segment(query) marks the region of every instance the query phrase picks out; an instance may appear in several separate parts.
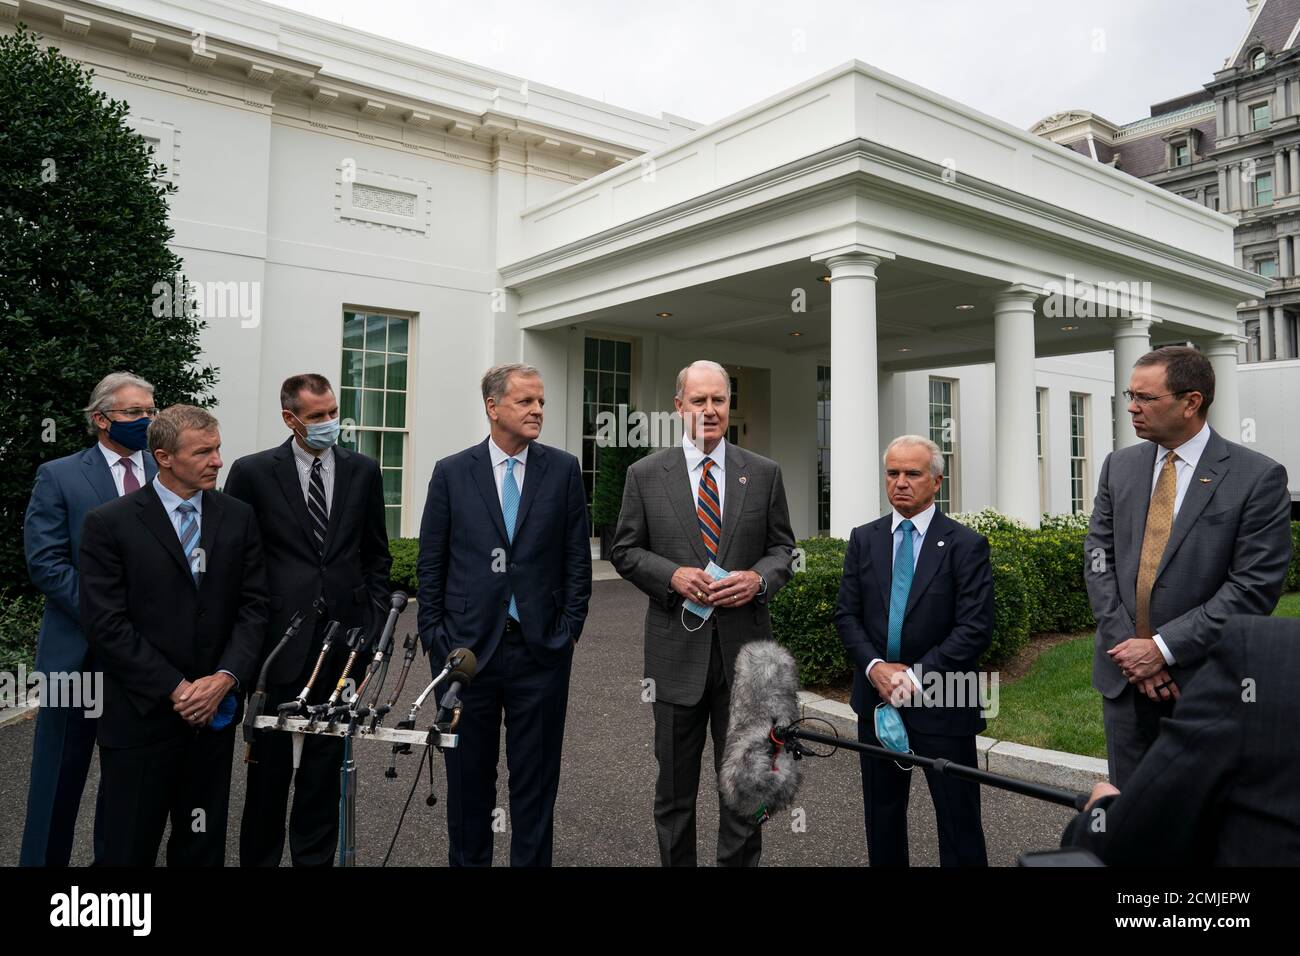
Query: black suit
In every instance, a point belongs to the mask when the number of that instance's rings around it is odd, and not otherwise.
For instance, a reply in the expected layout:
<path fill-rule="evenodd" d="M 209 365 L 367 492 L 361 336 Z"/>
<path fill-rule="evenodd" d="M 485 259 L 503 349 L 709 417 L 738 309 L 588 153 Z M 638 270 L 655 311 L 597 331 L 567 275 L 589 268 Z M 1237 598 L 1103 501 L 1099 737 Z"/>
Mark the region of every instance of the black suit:
<path fill-rule="evenodd" d="M 976 677 L 979 659 L 992 641 L 994 603 L 988 539 L 952 520 L 936 508 L 922 542 L 908 596 L 901 637 L 899 661 L 911 666 L 927 692 L 914 698 L 916 706 L 899 707 L 913 753 L 976 766 L 975 735 L 984 729 Z M 886 659 L 894 554 L 893 512 L 851 532 L 834 621 L 853 668 L 852 706 L 859 716 L 859 740 L 875 745 L 874 708 L 883 701 L 865 674 L 872 659 Z M 894 764 L 863 755 L 861 761 L 869 861 L 874 865 L 908 865 L 906 817 L 911 774 Z M 942 865 L 983 865 L 987 862 L 977 785 L 926 771 L 927 782 L 936 807 Z M 949 675 L 963 675 L 959 685 Z M 945 689 L 931 695 L 932 686 Z"/>
<path fill-rule="evenodd" d="M 279 446 L 239 459 L 232 467 L 224 490 L 251 505 L 256 513 L 266 557 L 271 610 L 265 653 L 279 641 L 294 614 L 302 611 L 307 620 L 293 641 L 277 656 L 268 675 L 267 712 L 298 695 L 318 658 L 327 621 L 338 620 L 343 631 L 361 625 L 371 634 L 383 622 L 376 605 L 386 610 L 389 604 L 388 578 L 391 562 L 385 523 L 381 472 L 374 459 L 334 446 L 334 479 L 323 552 L 317 546 L 290 438 Z M 308 736 L 304 741 L 300 765 L 295 777 L 289 735 L 269 732 L 259 737 L 249 769 L 240 838 L 241 865 L 280 865 L 285 839 L 285 820 L 290 782 L 294 781 L 294 798 L 289 825 L 290 854 L 294 865 L 331 865 L 337 844 L 339 777 L 343 748 L 340 738 Z M 346 657 L 340 640 L 310 702 L 324 701 Z M 311 609 L 316 598 L 323 597 L 328 611 L 316 619 Z"/>
<path fill-rule="evenodd" d="M 220 731 L 190 728 L 174 710 L 170 696 L 183 679 L 193 681 L 225 669 L 245 688 L 251 680 L 265 634 L 267 593 L 261 543 L 252 509 L 218 492 L 203 492 L 199 542 L 205 564 L 196 584 L 174 527 L 152 483 L 138 491 L 90 511 L 84 523 L 80 553 L 80 603 L 83 631 L 105 675 L 105 703 L 98 727 L 105 836 L 104 862 L 110 865 L 153 865 L 169 813 L 173 824 L 166 856 L 170 865 L 221 865 L 223 858 L 235 722 Z"/>
<path fill-rule="evenodd" d="M 418 621 L 420 635 L 436 672 L 453 647 L 470 647 L 477 659 L 477 677 L 463 696 L 458 749 L 447 751 L 449 851 L 450 865 L 491 865 L 501 718 L 504 709 L 509 776 L 511 865 L 549 865 L 552 858 L 553 810 L 559 782 L 561 750 L 573 649 L 585 621 L 592 587 L 588 521 L 579 461 L 566 452 L 534 442 L 528 445 L 513 542 L 507 534 L 487 440 L 437 463 L 431 478 L 420 532 Z M 513 593 L 520 618 L 512 625 L 507 610 Z"/>
<path fill-rule="evenodd" d="M 1300 764 L 1296 760 L 1295 734 L 1300 722 L 1300 620 L 1239 616 L 1230 618 L 1203 666 L 1183 690 L 1172 716 L 1161 722 L 1159 734 L 1118 796 L 1104 797 L 1069 823 L 1061 844 L 1087 847 L 1110 866 L 1300 865 Z"/>

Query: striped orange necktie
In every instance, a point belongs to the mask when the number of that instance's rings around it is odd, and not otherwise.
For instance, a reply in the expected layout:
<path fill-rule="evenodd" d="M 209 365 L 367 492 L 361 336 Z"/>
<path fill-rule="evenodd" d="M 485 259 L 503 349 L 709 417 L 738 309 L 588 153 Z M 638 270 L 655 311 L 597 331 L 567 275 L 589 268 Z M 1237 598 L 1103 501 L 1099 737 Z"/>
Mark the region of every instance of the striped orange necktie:
<path fill-rule="evenodd" d="M 1169 539 L 1174 518 L 1177 482 L 1176 467 L 1178 456 L 1172 450 L 1166 456 L 1150 501 L 1142 546 L 1136 589 L 1136 637 L 1149 640 L 1153 634 L 1150 618 L 1151 595 L 1158 568 Z"/>
<path fill-rule="evenodd" d="M 716 463 L 710 458 L 706 458 L 703 463 L 703 473 L 700 480 L 697 498 L 697 515 L 703 542 L 710 561 L 716 561 L 721 529 L 721 511 L 717 485 L 712 473 L 712 466 Z"/>

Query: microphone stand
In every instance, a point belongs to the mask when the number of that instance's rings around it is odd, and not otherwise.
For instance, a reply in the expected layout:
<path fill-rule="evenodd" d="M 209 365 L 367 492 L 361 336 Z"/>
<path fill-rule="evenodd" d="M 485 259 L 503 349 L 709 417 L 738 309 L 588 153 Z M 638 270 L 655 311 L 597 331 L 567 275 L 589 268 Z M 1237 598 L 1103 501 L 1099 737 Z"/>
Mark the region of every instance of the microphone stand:
<path fill-rule="evenodd" d="M 416 698 L 407 716 L 397 724 L 397 729 L 414 729 L 416 716 L 427 698 L 438 685 L 456 668 L 460 666 L 463 659 L 463 652 L 453 651 L 441 670 Z M 396 755 L 401 754 L 408 754 L 412 751 L 409 743 L 398 743 L 393 745 L 390 766 L 384 775 L 390 779 L 396 779 Z"/>
<path fill-rule="evenodd" d="M 254 692 L 250 697 L 242 725 L 242 732 L 246 744 L 245 763 L 252 763 L 252 748 L 256 738 L 254 726 L 256 718 L 261 716 L 266 704 L 268 675 L 272 663 L 294 637 L 304 622 L 306 616 L 300 611 L 294 614 L 284 634 L 263 663 Z M 324 608 L 319 598 L 312 605 L 316 614 L 320 614 Z"/>
<path fill-rule="evenodd" d="M 789 746 L 795 759 L 814 753 L 798 746 L 798 741 L 807 741 L 855 751 L 880 759 L 886 759 L 930 769 L 942 774 L 1017 793 L 1083 811 L 1090 795 L 1010 777 L 956 763 L 944 758 L 930 758 L 912 754 L 904 754 L 882 747 L 788 726 L 773 726 L 772 739 L 780 746 Z"/>

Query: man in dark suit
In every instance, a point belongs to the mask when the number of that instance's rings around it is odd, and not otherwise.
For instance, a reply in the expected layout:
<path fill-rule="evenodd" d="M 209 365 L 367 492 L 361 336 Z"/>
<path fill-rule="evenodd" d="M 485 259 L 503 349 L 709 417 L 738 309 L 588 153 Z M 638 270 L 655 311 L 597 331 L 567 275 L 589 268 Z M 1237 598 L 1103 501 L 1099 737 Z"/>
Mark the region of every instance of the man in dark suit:
<path fill-rule="evenodd" d="M 375 609 L 389 606 L 388 577 L 391 563 L 385 519 L 381 471 L 376 460 L 335 445 L 340 433 L 339 407 L 329 380 L 316 373 L 287 378 L 280 391 L 281 418 L 292 434 L 282 445 L 236 460 L 225 485 L 226 493 L 252 506 L 256 513 L 266 561 L 271 606 L 265 654 L 279 641 L 294 614 L 301 612 L 308 622 L 276 658 L 268 675 L 267 713 L 298 696 L 318 659 L 327 622 L 339 621 L 342 631 L 359 626 L 372 633 L 383 623 Z M 299 768 L 293 772 L 291 737 L 282 733 L 266 733 L 257 740 L 249 766 L 240 837 L 240 865 L 279 866 L 284 851 L 286 811 L 291 780 L 295 791 L 289 818 L 290 855 L 294 866 L 332 866 L 338 833 L 339 774 L 343 755 L 342 738 L 309 735 L 304 739 Z M 325 678 L 340 673 L 346 655 L 340 643 L 326 666 Z M 323 597 L 327 611 L 318 617 L 311 610 L 316 599 Z"/>
<path fill-rule="evenodd" d="M 557 795 L 571 662 L 587 614 L 591 588 L 589 528 L 579 462 L 573 455 L 538 443 L 543 418 L 544 388 L 540 373 L 530 365 L 511 364 L 491 368 L 482 379 L 482 394 L 491 430 L 486 441 L 437 462 L 429 485 L 420 533 L 418 625 L 435 673 L 453 648 L 468 647 L 476 655 L 478 675 L 463 695 L 458 748 L 447 751 L 449 864 L 491 866 L 501 719 L 504 710 L 510 802 L 511 866 L 549 866 L 552 861 L 554 804 Z"/>
<path fill-rule="evenodd" d="M 876 707 L 897 705 L 912 753 L 977 767 L 975 736 L 985 727 L 978 690 L 978 661 L 992 641 L 994 603 L 989 541 L 940 512 L 933 501 L 943 479 L 943 456 L 937 445 L 921 436 L 903 436 L 890 443 L 885 456 L 885 477 L 892 513 L 853 530 L 848 545 L 835 619 L 838 632 L 853 667 L 852 707 L 859 716 L 858 740 L 877 745 Z M 860 759 L 869 860 L 872 865 L 908 866 L 907 811 L 912 772 L 864 754 Z M 936 811 L 941 865 L 987 865 L 978 785 L 925 770 Z"/>
<path fill-rule="evenodd" d="M 148 425 L 155 413 L 152 384 L 126 372 L 107 375 L 95 386 L 85 411 L 88 428 L 98 441 L 88 449 L 40 465 L 25 517 L 24 542 L 30 580 L 47 598 L 34 662 L 37 671 L 46 675 L 83 672 L 83 682 L 95 671 L 80 624 L 78 566 L 82 526 L 86 513 L 151 481 L 158 470 L 151 456 L 143 455 Z M 67 866 L 70 861 L 75 825 L 95 742 L 96 720 L 86 708 L 42 700 L 37 720 L 20 861 L 22 866 Z M 103 835 L 98 799 L 94 831 L 95 859 L 101 856 Z"/>
<path fill-rule="evenodd" d="M 1300 765 L 1295 758 L 1295 728 L 1300 725 L 1300 620 L 1242 616 L 1230 618 L 1196 678 L 1184 691 L 1173 713 L 1121 792 L 1105 782 L 1096 786 L 1088 807 L 1071 821 L 1061 844 L 1091 849 L 1107 866 L 1300 866 Z"/>
<path fill-rule="evenodd" d="M 1291 554 L 1287 474 L 1282 464 L 1225 439 L 1209 427 L 1206 415 L 1215 395 L 1211 362 L 1192 348 L 1166 346 L 1138 360 L 1125 395 L 1136 434 L 1147 441 L 1111 453 L 1103 464 L 1085 546 L 1087 589 L 1097 625 L 1092 685 L 1101 693 L 1111 782 L 1122 789 L 1157 736 L 1160 720 L 1173 712 L 1174 702 L 1219 639 L 1227 616 L 1238 614 L 1268 615 L 1277 606 Z"/>
<path fill-rule="evenodd" d="M 679 372 L 674 404 L 686 427 L 682 444 L 645 457 L 629 468 L 612 554 L 614 568 L 649 597 L 645 626 L 645 675 L 655 721 L 655 755 L 659 766 L 653 810 L 663 866 L 696 865 L 696 800 L 706 731 L 713 733 L 715 773 L 722 764 L 735 660 L 741 646 L 751 640 L 771 640 L 769 601 L 791 576 L 794 542 L 779 465 L 726 441 L 730 403 L 730 379 L 722 365 L 700 360 Z M 757 865 L 761 854 L 761 830 L 719 801 L 718 866 Z M 705 621 L 683 607 L 688 600 L 713 610 Z M 731 573 L 716 581 L 704 569 L 711 562 Z"/>
<path fill-rule="evenodd" d="M 267 595 L 262 551 L 254 512 L 247 505 L 214 490 L 221 463 L 218 421 L 202 409 L 178 404 L 160 412 L 149 429 L 149 447 L 159 468 L 157 477 L 137 492 L 88 513 L 82 533 L 80 605 L 83 629 L 107 685 L 99 727 L 105 865 L 153 866 L 168 817 L 172 822 L 166 857 L 169 866 L 220 866 L 224 863 L 229 789 L 239 689 L 249 684 L 265 636 Z"/>

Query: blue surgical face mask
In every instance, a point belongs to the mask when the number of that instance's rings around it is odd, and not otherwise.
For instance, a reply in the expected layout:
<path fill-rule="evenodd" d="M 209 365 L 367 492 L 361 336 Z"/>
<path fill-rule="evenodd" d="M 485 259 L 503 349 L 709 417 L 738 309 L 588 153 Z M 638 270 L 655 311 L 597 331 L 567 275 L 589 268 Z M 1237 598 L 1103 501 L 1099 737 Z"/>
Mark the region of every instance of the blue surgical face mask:
<path fill-rule="evenodd" d="M 306 432 L 304 442 L 311 448 L 322 451 L 329 448 L 335 444 L 341 431 L 341 424 L 338 417 L 325 422 L 309 424 L 304 423 L 295 415 L 294 417 L 302 424 Z"/>
<path fill-rule="evenodd" d="M 117 421 L 112 421 L 107 434 L 110 440 L 133 451 L 144 450 L 147 446 L 147 431 L 151 421 L 147 416 L 136 420 L 127 422 Z"/>
<path fill-rule="evenodd" d="M 876 736 L 882 746 L 897 753 L 904 754 L 911 754 L 906 727 L 897 708 L 887 703 L 881 703 L 874 709 L 874 723 Z"/>

